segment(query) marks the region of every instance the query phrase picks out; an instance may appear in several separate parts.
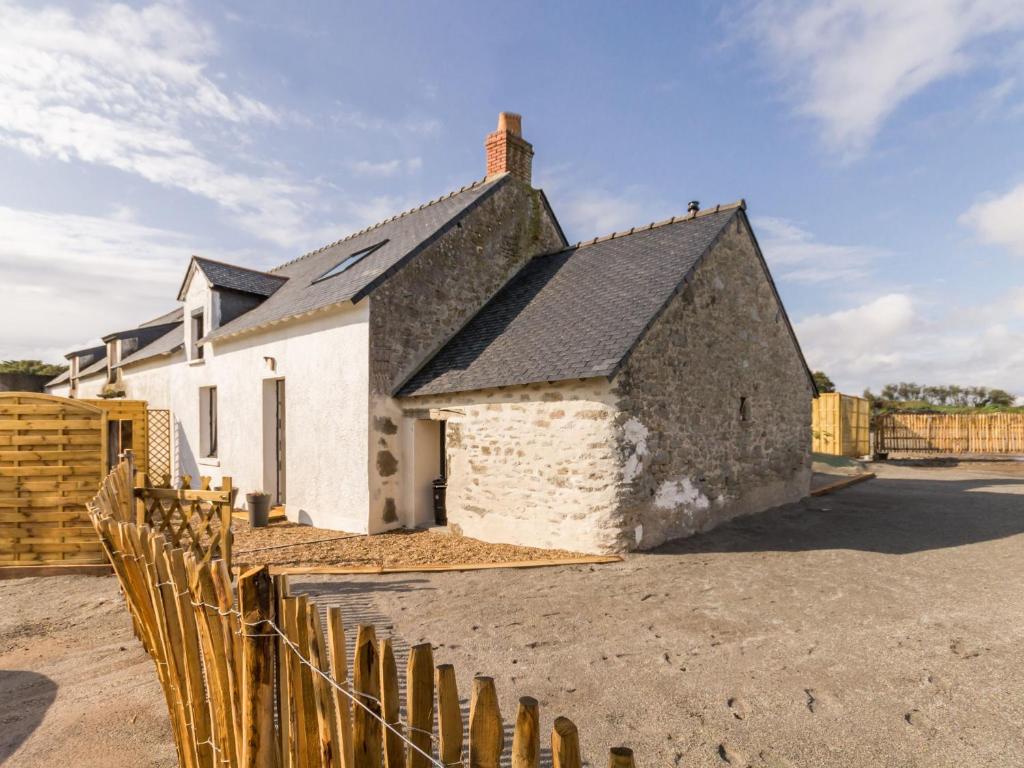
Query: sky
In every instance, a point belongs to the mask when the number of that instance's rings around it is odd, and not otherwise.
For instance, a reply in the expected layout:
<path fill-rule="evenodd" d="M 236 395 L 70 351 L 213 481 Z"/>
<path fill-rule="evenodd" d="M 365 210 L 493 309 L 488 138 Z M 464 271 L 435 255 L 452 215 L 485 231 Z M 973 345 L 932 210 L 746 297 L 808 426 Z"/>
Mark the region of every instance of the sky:
<path fill-rule="evenodd" d="M 480 178 L 485 173 L 483 141 L 502 109 L 522 113 L 524 136 L 535 146 L 534 173 L 572 242 L 681 214 L 695 198 L 705 207 L 743 199 L 810 366 L 827 372 L 842 391 L 855 393 L 893 381 L 1002 387 L 1024 397 L 1024 3 L 1017 0 L 865 0 L 624 3 L 580 2 L 272 2 L 34 3 L 0 0 L 0 359 L 38 358 L 61 363 L 65 353 L 169 311 L 192 253 L 264 270 Z"/>

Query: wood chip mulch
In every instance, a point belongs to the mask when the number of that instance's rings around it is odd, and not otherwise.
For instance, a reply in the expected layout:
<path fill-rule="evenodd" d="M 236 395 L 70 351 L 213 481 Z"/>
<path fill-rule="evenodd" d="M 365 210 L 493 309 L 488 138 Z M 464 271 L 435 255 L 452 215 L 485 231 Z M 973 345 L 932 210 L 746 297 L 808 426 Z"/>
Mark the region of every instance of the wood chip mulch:
<path fill-rule="evenodd" d="M 235 519 L 232 525 L 234 535 L 233 558 L 236 563 L 298 567 L 303 566 L 369 566 L 398 567 L 410 565 L 466 564 L 579 558 L 586 557 L 583 553 L 503 544 L 493 544 L 462 536 L 404 529 L 373 535 L 354 534 L 286 522 L 275 522 L 266 527 L 253 529 L 246 522 Z"/>

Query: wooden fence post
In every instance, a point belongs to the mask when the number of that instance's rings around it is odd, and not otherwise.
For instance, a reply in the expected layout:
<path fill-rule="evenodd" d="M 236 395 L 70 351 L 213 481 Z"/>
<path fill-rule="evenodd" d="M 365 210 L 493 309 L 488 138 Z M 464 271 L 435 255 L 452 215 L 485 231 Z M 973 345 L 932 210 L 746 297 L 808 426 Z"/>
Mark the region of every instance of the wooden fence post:
<path fill-rule="evenodd" d="M 397 668 L 391 638 L 379 640 L 381 716 L 389 728 L 382 725 L 384 740 L 384 768 L 405 768 L 405 753 L 402 729 L 400 718 L 400 698 Z"/>
<path fill-rule="evenodd" d="M 354 696 L 357 702 L 354 706 L 353 719 L 354 760 L 355 768 L 380 768 L 382 761 L 381 726 L 379 721 L 380 713 L 379 661 L 377 653 L 375 628 L 371 625 L 358 625 L 353 668 Z"/>
<path fill-rule="evenodd" d="M 610 749 L 609 762 L 609 768 L 635 768 L 634 755 L 632 749 L 624 747 L 614 747 Z"/>
<path fill-rule="evenodd" d="M 438 756 L 445 765 L 454 768 L 459 768 L 461 764 L 464 732 L 455 672 L 452 664 L 443 664 L 436 667 L 436 685 L 438 704 L 438 725 L 439 743 Z"/>
<path fill-rule="evenodd" d="M 318 725 L 320 760 L 323 768 L 342 768 L 337 720 L 334 705 L 333 688 L 323 675 L 313 672 L 313 685 L 316 696 L 316 716 Z M 307 627 L 309 642 L 310 660 L 315 669 L 330 677 L 329 669 L 319 609 L 316 605 L 309 605 L 307 609 Z"/>
<path fill-rule="evenodd" d="M 246 768 L 274 768 L 278 766 L 274 722 L 274 668 L 273 664 L 275 641 L 273 629 L 269 623 L 274 617 L 273 585 L 267 566 L 249 569 L 239 577 L 238 588 L 242 637 L 242 740 L 243 744 L 242 765 Z"/>
<path fill-rule="evenodd" d="M 574 723 L 565 717 L 558 717 L 554 722 L 552 734 L 552 768 L 580 768 L 582 764 L 579 745 L 578 732 Z"/>
<path fill-rule="evenodd" d="M 433 728 L 434 696 L 433 657 L 431 643 L 423 643 L 415 646 L 410 650 L 407 665 L 407 703 L 406 712 L 409 728 L 407 736 L 410 742 L 425 753 L 431 754 L 431 735 Z M 410 747 L 407 751 L 407 768 L 430 768 L 431 762 L 421 753 Z"/>
<path fill-rule="evenodd" d="M 522 697 L 519 701 L 519 706 L 514 733 L 511 762 L 512 768 L 539 768 L 539 706 L 537 700 L 531 697 Z"/>
<path fill-rule="evenodd" d="M 328 639 L 333 677 L 345 691 L 350 691 L 348 683 L 348 668 L 346 656 L 346 647 L 342 608 L 333 605 L 328 611 Z M 335 690 L 334 695 L 338 734 L 340 741 L 340 752 L 343 768 L 354 768 L 354 753 L 352 723 L 352 704 L 348 694 Z"/>
<path fill-rule="evenodd" d="M 469 717 L 470 743 L 470 768 L 499 768 L 501 755 L 504 748 L 504 740 L 503 727 L 493 677 L 478 676 L 474 678 Z"/>

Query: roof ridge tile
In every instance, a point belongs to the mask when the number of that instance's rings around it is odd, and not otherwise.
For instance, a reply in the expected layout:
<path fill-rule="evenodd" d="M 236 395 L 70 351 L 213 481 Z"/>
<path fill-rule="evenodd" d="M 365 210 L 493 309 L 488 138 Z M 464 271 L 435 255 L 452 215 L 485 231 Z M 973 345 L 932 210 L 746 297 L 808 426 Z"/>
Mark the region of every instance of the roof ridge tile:
<path fill-rule="evenodd" d="M 570 246 L 562 251 L 585 247 L 610 240 L 629 236 L 638 232 L 659 228 L 683 221 L 687 221 L 722 212 L 735 209 L 746 210 L 746 204 L 745 199 L 741 199 L 735 202 L 727 204 L 719 204 L 714 207 L 677 216 L 657 222 L 653 222 L 646 226 L 632 227 L 628 230 L 615 231 L 610 233 L 585 240 L 578 241 L 574 246 Z"/>

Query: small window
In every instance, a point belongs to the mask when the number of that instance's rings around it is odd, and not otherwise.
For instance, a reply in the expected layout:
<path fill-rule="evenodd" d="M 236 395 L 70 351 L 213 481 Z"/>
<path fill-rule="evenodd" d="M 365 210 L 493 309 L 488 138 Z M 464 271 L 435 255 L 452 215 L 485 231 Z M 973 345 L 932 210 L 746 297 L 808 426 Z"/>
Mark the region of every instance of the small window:
<path fill-rule="evenodd" d="M 217 458 L 218 427 L 217 387 L 200 387 L 200 440 L 201 458 Z"/>
<path fill-rule="evenodd" d="M 348 256 L 340 262 L 312 282 L 315 283 L 337 275 L 345 271 L 355 264 L 381 247 L 389 241 L 385 240 L 384 241 L 358 251 Z"/>
<path fill-rule="evenodd" d="M 741 422 L 746 422 L 750 421 L 750 407 L 748 398 L 744 396 L 740 398 L 739 413 Z"/>
<path fill-rule="evenodd" d="M 192 354 L 191 358 L 196 360 L 203 359 L 204 353 L 204 346 L 198 342 L 205 335 L 204 314 L 202 309 L 192 314 L 191 331 L 191 350 Z"/>

